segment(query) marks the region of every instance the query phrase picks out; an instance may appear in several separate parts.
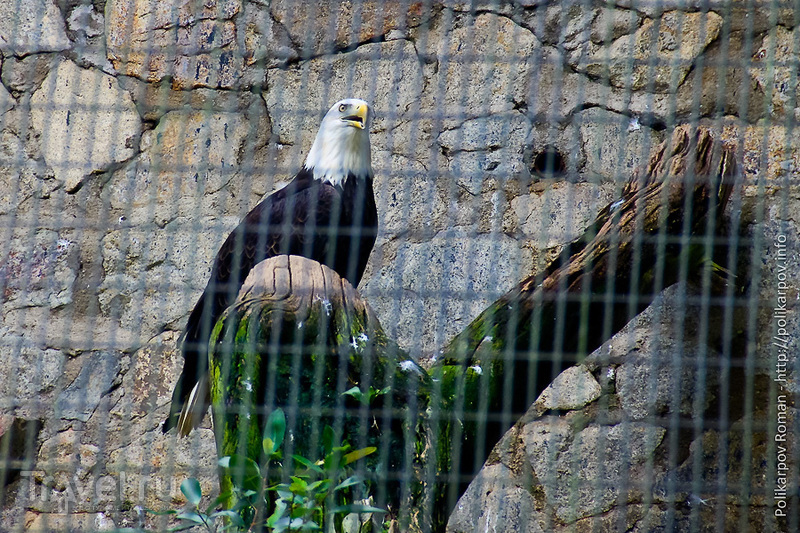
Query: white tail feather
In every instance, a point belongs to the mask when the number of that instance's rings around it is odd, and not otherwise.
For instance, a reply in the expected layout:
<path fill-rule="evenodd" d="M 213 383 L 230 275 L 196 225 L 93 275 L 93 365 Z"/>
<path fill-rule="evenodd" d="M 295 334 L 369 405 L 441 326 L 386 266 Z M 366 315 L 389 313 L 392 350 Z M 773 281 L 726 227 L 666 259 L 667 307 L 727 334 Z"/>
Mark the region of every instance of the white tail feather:
<path fill-rule="evenodd" d="M 208 376 L 202 376 L 191 392 L 181 411 L 177 425 L 178 435 L 181 437 L 187 436 L 191 431 L 199 426 L 203 419 L 208 409 L 209 404 L 208 399 Z"/>

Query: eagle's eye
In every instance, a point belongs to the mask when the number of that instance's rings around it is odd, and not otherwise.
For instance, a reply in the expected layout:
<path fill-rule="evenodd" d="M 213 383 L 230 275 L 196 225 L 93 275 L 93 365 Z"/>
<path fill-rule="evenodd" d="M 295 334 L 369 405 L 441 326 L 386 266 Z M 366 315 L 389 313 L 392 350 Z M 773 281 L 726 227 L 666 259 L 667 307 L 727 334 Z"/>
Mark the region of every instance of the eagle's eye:
<path fill-rule="evenodd" d="M 340 112 L 344 112 L 346 109 L 346 104 L 340 104 L 339 109 Z"/>

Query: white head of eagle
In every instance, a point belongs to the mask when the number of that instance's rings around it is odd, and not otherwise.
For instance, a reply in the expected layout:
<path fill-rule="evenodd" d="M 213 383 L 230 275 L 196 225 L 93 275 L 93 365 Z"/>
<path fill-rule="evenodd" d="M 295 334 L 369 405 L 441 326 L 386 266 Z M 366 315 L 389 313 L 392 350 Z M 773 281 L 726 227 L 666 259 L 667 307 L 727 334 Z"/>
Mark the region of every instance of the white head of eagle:
<path fill-rule="evenodd" d="M 371 158 L 371 151 L 369 139 L 369 128 L 371 117 L 371 111 L 367 102 L 359 99 L 346 99 L 338 102 L 332 106 L 323 119 L 317 135 L 304 164 L 305 169 L 312 171 L 315 179 L 327 181 L 335 186 L 341 186 L 351 173 L 356 179 L 372 177 Z"/>

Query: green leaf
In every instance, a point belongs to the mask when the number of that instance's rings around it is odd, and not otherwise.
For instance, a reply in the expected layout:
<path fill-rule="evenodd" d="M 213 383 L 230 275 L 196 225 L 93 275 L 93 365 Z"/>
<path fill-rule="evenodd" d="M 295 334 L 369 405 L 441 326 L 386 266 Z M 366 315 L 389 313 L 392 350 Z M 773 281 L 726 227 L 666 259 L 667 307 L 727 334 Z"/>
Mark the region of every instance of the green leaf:
<path fill-rule="evenodd" d="M 217 511 L 210 515 L 210 518 L 222 517 L 226 517 L 233 522 L 236 526 L 244 528 L 245 526 L 244 520 L 242 518 L 238 513 L 232 510 L 221 510 Z"/>
<path fill-rule="evenodd" d="M 182 482 L 180 489 L 182 493 L 186 496 L 188 502 L 197 507 L 202 498 L 202 491 L 198 480 L 194 478 L 189 478 Z"/>
<path fill-rule="evenodd" d="M 383 389 L 377 389 L 371 386 L 368 393 L 367 405 L 371 405 L 376 398 L 387 394 L 391 391 L 391 387 L 387 387 Z"/>
<path fill-rule="evenodd" d="M 167 531 L 171 533 L 176 532 L 184 531 L 198 526 L 196 525 L 198 524 L 190 523 L 189 524 L 185 524 L 168 529 Z"/>
<path fill-rule="evenodd" d="M 262 447 L 264 452 L 267 457 L 271 457 L 276 451 L 276 444 L 271 438 L 267 437 L 262 440 Z"/>
<path fill-rule="evenodd" d="M 285 483 L 280 484 L 267 488 L 269 489 L 266 490 L 276 492 L 280 498 L 289 499 L 293 496 L 289 490 L 289 485 Z"/>
<path fill-rule="evenodd" d="M 353 386 L 352 388 L 342 393 L 342 395 L 349 396 L 353 397 L 357 401 L 361 402 L 363 398 L 363 394 L 358 386 Z"/>
<path fill-rule="evenodd" d="M 273 524 L 266 524 L 273 529 L 274 532 L 293 531 L 321 531 L 322 529 L 319 525 L 312 521 L 307 521 L 301 518 L 296 518 L 282 517 Z"/>
<path fill-rule="evenodd" d="M 276 524 L 274 525 L 267 526 L 272 529 L 270 529 L 271 533 L 283 533 L 288 530 L 288 525 L 283 524 L 279 525 Z"/>
<path fill-rule="evenodd" d="M 299 455 L 292 455 L 293 459 L 298 463 L 303 466 L 320 474 L 324 473 L 323 472 L 322 468 L 313 462 Z"/>
<path fill-rule="evenodd" d="M 324 467 L 326 472 L 335 472 L 342 468 L 344 464 L 343 460 L 344 454 L 341 450 L 335 450 L 327 455 L 324 462 Z"/>
<path fill-rule="evenodd" d="M 317 492 L 318 488 L 324 491 L 326 491 L 332 480 L 324 479 L 312 483 L 307 486 L 307 490 L 310 492 Z"/>
<path fill-rule="evenodd" d="M 275 510 L 266 521 L 266 525 L 271 528 L 274 528 L 279 520 L 285 516 L 287 508 L 287 503 L 282 500 L 277 500 L 275 503 Z"/>
<path fill-rule="evenodd" d="M 334 491 L 338 491 L 345 488 L 358 484 L 362 482 L 361 476 L 354 475 L 354 476 L 349 477 L 343 481 L 334 488 Z"/>
<path fill-rule="evenodd" d="M 175 510 L 154 511 L 156 510 L 145 509 L 145 512 L 152 514 L 156 516 L 173 515 L 177 514 L 179 512 Z"/>
<path fill-rule="evenodd" d="M 231 455 L 220 459 L 218 463 L 221 467 L 229 470 L 229 474 L 234 487 L 244 491 L 251 490 L 256 492 L 260 491 L 262 480 L 260 469 L 257 463 L 253 460 L 245 456 L 239 455 Z"/>
<path fill-rule="evenodd" d="M 322 448 L 322 455 L 326 456 L 332 452 L 334 445 L 335 434 L 333 428 L 327 424 L 323 429 L 321 438 Z"/>
<path fill-rule="evenodd" d="M 176 518 L 193 522 L 199 524 L 205 524 L 207 521 L 207 516 L 202 515 L 195 512 L 187 511 L 181 513 L 176 516 Z"/>
<path fill-rule="evenodd" d="M 294 476 L 289 476 L 292 481 L 290 485 L 289 489 L 292 493 L 297 494 L 303 495 L 307 494 L 308 490 L 308 483 L 304 479 Z"/>
<path fill-rule="evenodd" d="M 344 456 L 345 463 L 343 464 L 348 465 L 354 462 L 375 452 L 378 449 L 375 447 L 367 447 L 349 453 Z"/>
<path fill-rule="evenodd" d="M 284 441 L 286 426 L 286 418 L 283 410 L 279 408 L 272 412 L 266 421 L 265 430 L 265 437 L 263 443 L 265 453 L 268 457 L 272 455 L 280 449 Z M 269 451 L 267 444 L 269 440 Z"/>
<path fill-rule="evenodd" d="M 303 496 L 297 496 L 294 501 L 294 506 L 291 507 L 290 514 L 291 519 L 302 519 L 307 517 L 309 513 L 308 512 L 309 507 L 314 505 L 315 502 Z"/>
<path fill-rule="evenodd" d="M 335 514 L 348 513 L 354 513 L 361 514 L 365 513 L 384 514 L 388 512 L 387 510 L 362 504 L 353 504 L 337 506 L 330 510 L 330 513 Z"/>
<path fill-rule="evenodd" d="M 219 506 L 227 502 L 227 500 L 231 497 L 232 493 L 231 491 L 225 491 L 215 498 L 208 506 L 205 511 L 206 514 L 211 514 L 214 509 Z"/>

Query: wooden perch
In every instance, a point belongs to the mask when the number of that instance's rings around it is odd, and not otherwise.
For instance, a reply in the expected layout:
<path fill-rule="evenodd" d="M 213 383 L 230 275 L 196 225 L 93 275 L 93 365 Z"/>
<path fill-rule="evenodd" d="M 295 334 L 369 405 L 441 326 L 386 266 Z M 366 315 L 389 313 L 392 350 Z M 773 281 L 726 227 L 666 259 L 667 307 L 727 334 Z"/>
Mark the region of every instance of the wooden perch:
<path fill-rule="evenodd" d="M 410 494 L 410 478 L 403 474 L 414 469 L 415 449 L 407 444 L 416 442 L 418 414 L 424 411 L 418 399 L 429 386 L 428 374 L 386 337 L 374 313 L 351 285 L 331 269 L 312 260 L 296 256 L 278 256 L 259 263 L 248 276 L 234 305 L 229 308 L 217 324 L 211 338 L 209 357 L 212 410 L 219 458 L 235 455 L 245 456 L 261 464 L 263 457 L 262 446 L 266 417 L 278 407 L 284 410 L 287 420 L 287 435 L 284 458 L 297 454 L 307 458 L 318 458 L 323 430 L 326 425 L 333 428 L 338 442 L 347 442 L 357 448 L 375 446 L 379 451 L 367 459 L 367 467 L 389 483 L 377 484 L 383 492 L 375 495 L 380 503 L 390 502 L 397 508 L 401 494 Z M 357 386 L 367 399 L 370 389 L 384 391 L 368 403 L 343 393 Z M 231 480 L 223 473 L 221 477 L 221 491 L 231 490 Z M 283 465 L 290 472 L 294 465 L 288 458 Z"/>

